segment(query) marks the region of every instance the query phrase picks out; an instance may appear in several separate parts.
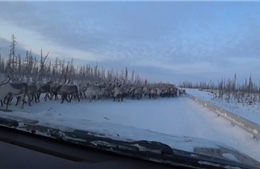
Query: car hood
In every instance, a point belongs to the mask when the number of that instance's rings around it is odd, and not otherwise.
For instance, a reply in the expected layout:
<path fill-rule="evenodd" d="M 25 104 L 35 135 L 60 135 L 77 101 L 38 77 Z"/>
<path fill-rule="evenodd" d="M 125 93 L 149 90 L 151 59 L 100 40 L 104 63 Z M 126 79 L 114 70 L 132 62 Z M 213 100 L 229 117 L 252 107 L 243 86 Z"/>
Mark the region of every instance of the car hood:
<path fill-rule="evenodd" d="M 7 115 L 1 115 L 0 121 L 0 125 L 3 126 L 20 130 L 43 136 L 78 144 L 89 146 L 126 155 L 138 155 L 142 158 L 149 159 L 153 161 L 165 163 L 171 163 L 171 159 L 168 157 L 173 155 L 192 159 L 196 159 L 196 163 L 200 165 L 216 166 L 217 165 L 223 164 L 225 169 L 230 164 L 245 166 L 252 166 L 249 168 L 260 168 L 260 163 L 247 155 L 233 148 L 222 143 L 217 142 L 204 139 L 185 136 L 175 136 L 127 126 L 117 124 L 107 123 L 105 128 L 103 122 L 86 121 L 86 129 L 79 129 L 62 125 L 63 124 L 52 123 L 42 120 L 30 119 Z M 117 130 L 124 132 L 116 132 Z"/>

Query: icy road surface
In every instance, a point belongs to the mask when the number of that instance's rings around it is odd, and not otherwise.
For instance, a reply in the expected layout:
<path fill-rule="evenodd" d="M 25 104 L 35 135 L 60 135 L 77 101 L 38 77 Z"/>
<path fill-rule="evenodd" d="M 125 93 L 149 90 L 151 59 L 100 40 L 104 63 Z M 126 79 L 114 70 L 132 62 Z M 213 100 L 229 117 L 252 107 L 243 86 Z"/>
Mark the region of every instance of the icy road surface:
<path fill-rule="evenodd" d="M 42 101 L 36 104 L 34 103 L 32 107 L 26 105 L 22 113 L 19 108 L 11 106 L 10 109 L 15 109 L 20 111 L 8 112 L 7 114 L 44 121 L 85 130 L 92 127 L 84 124 L 84 122 L 91 120 L 100 124 L 103 122 L 107 124 L 114 123 L 158 132 L 171 135 L 196 137 L 198 138 L 202 138 L 223 143 L 249 155 L 259 161 L 260 161 L 260 142 L 252 139 L 252 135 L 237 127 L 231 125 L 231 123 L 211 112 L 205 108 L 199 105 L 187 97 L 180 97 L 178 98 L 160 98 L 153 100 L 146 99 L 142 100 L 133 100 L 127 99 L 122 102 L 114 102 L 111 100 L 100 100 L 90 102 L 86 100 L 81 100 L 81 102 L 72 101 L 71 103 L 60 104 L 60 101 Z M 113 132 L 112 127 L 110 130 L 109 125 L 104 125 L 104 131 Z M 129 137 L 140 138 L 134 134 L 129 134 Z M 124 127 L 116 129 L 124 133 Z M 0 112 L 0 117 L 2 113 L 6 114 L 7 112 Z"/>

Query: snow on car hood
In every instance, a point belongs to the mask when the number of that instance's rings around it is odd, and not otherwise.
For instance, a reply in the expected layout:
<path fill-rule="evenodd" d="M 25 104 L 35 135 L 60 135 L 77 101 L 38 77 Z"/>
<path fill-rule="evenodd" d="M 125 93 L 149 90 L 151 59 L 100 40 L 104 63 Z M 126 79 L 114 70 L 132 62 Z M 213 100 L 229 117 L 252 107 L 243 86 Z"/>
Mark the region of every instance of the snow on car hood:
<path fill-rule="evenodd" d="M 112 146 L 112 144 L 106 142 L 102 142 L 102 138 L 107 138 L 120 141 L 131 142 L 143 140 L 149 141 L 153 141 L 165 144 L 170 147 L 174 150 L 181 150 L 187 152 L 194 153 L 190 156 L 195 156 L 199 154 L 240 163 L 255 166 L 260 166 L 258 161 L 253 159 L 247 155 L 240 152 L 233 148 L 222 143 L 217 142 L 204 139 L 186 136 L 174 136 L 148 130 L 140 129 L 133 127 L 116 124 L 105 122 L 99 122 L 88 120 L 80 121 L 71 119 L 69 122 L 66 122 L 66 126 L 64 126 L 64 121 L 60 121 L 56 119 L 51 120 L 49 119 L 37 119 L 29 118 L 31 119 L 5 114 L 1 116 L 0 124 L 6 126 L 33 133 L 50 137 L 60 138 L 66 140 L 71 140 L 74 142 L 81 141 L 85 140 L 84 139 L 81 134 L 86 134 L 89 136 L 94 136 L 100 138 L 99 140 L 93 141 L 93 144 L 101 144 L 101 142 L 103 146 Z M 142 146 L 138 145 L 134 145 L 141 150 Z M 4 121 L 8 119 L 10 120 L 8 122 Z"/>

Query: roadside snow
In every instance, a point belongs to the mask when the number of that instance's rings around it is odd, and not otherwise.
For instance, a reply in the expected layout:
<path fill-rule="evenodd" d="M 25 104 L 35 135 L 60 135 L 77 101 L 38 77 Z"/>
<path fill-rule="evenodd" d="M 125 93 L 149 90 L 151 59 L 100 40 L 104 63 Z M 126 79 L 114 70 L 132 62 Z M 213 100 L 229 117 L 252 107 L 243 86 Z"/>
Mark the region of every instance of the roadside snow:
<path fill-rule="evenodd" d="M 209 92 L 204 91 L 200 91 L 197 89 L 186 89 L 187 93 L 188 93 L 207 102 L 208 102 L 221 108 L 235 114 L 247 119 L 260 125 L 260 104 L 252 105 L 247 104 L 243 103 L 239 103 L 233 100 L 231 100 L 228 102 L 223 99 L 224 100 L 218 99 L 213 99 L 213 94 Z"/>
<path fill-rule="evenodd" d="M 60 101 L 48 101 L 35 104 L 31 107 L 25 106 L 23 112 L 17 107 L 9 107 L 19 111 L 7 112 L 0 112 L 0 116 L 10 115 L 18 117 L 24 117 L 38 120 L 42 123 L 60 125 L 67 127 L 68 129 L 73 128 L 92 131 L 119 138 L 124 138 L 142 140 L 149 140 L 160 141 L 175 147 L 190 150 L 186 143 L 191 142 L 200 142 L 200 141 L 194 141 L 191 137 L 206 139 L 215 142 L 219 144 L 223 143 L 228 146 L 233 147 L 238 150 L 245 153 L 259 161 L 260 161 L 260 149 L 259 142 L 253 140 L 251 135 L 237 127 L 232 125 L 226 120 L 209 111 L 209 110 L 199 105 L 187 97 L 181 97 L 177 98 L 170 98 L 151 100 L 126 100 L 122 102 L 114 102 L 110 100 L 102 100 L 91 102 L 84 100 L 80 102 L 73 101 L 69 103 L 60 104 Z M 205 141 L 201 141 L 199 145 L 207 145 Z M 184 139 L 178 140 L 173 136 L 179 136 Z M 181 144 L 176 144 L 177 141 Z"/>

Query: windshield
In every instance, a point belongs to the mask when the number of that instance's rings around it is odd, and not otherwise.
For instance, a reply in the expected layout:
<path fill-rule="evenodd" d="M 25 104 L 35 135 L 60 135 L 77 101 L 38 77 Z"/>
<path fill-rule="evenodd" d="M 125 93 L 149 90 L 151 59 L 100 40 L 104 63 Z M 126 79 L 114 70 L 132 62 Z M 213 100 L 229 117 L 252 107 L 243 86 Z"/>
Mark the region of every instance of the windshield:
<path fill-rule="evenodd" d="M 34 133 L 68 140 L 84 140 L 82 132 L 99 137 L 90 144 L 109 147 L 119 144 L 127 150 L 136 147 L 137 143 L 127 148 L 125 142 L 139 141 L 152 141 L 166 145 L 175 150 L 196 153 L 248 165 L 256 165 L 260 159 L 260 116 L 259 112 L 260 94 L 259 68 L 260 20 L 260 4 L 256 2 L 0 2 L 0 83 L 1 105 L 0 118 L 1 125 L 7 126 Z M 6 122 L 5 119 L 14 120 L 11 124 Z M 123 142 L 110 142 L 104 138 Z M 202 160 L 200 164 L 212 164 Z M 254 160 L 246 162 L 247 157 Z M 138 142 L 138 150 L 142 149 Z"/>

